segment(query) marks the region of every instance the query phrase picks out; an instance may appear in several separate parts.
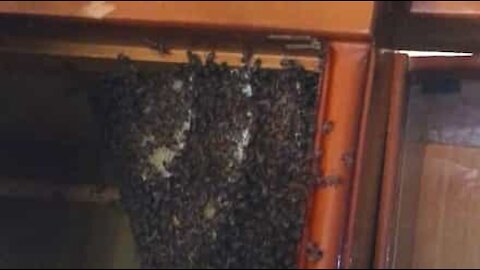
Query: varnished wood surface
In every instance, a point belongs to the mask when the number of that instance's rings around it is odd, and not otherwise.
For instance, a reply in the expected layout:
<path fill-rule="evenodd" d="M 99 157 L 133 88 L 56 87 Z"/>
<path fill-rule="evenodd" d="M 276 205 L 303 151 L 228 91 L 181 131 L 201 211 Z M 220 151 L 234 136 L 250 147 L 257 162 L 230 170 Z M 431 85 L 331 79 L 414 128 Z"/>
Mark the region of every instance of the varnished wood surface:
<path fill-rule="evenodd" d="M 406 94 L 405 83 L 408 58 L 404 55 L 395 55 L 394 60 L 390 87 L 389 88 L 391 92 L 390 107 L 388 114 L 388 122 L 383 176 L 380 193 L 380 204 L 378 216 L 376 242 L 374 264 L 375 268 L 386 268 L 390 266 L 392 262 L 392 248 L 393 242 L 392 238 L 393 234 L 396 203 L 398 187 L 398 178 L 399 170 L 398 165 L 401 158 L 401 146 L 404 139 L 403 134 L 405 117 L 406 101 Z"/>
<path fill-rule="evenodd" d="M 0 52 L 41 55 L 60 56 L 78 58 L 116 60 L 120 54 L 124 55 L 135 61 L 158 63 L 184 63 L 188 62 L 187 49 L 169 49 L 167 54 L 162 54 L 155 50 L 146 46 L 119 45 L 113 44 L 103 44 L 76 42 L 63 40 L 47 39 L 21 38 L 10 38 L 0 39 Z M 243 65 L 242 60 L 243 54 L 240 52 L 231 52 L 219 50 L 215 52 L 216 60 L 220 63 L 225 62 L 232 66 L 239 66 Z M 259 58 L 262 62 L 262 67 L 276 69 L 281 68 L 280 62 L 286 55 L 261 53 L 252 55 L 253 59 Z M 318 58 L 313 56 L 297 56 L 292 57 L 307 70 L 317 70 L 319 65 Z M 211 52 L 208 50 L 192 50 L 203 59 Z"/>
<path fill-rule="evenodd" d="M 442 145 L 433 145 L 426 146 L 424 161 L 423 172 L 420 182 L 420 193 L 415 233 L 415 244 L 413 250 L 413 267 L 418 268 L 476 268 L 480 266 L 480 220 L 480 149 L 456 146 Z"/>
<path fill-rule="evenodd" d="M 339 183 L 318 188 L 314 193 L 312 199 L 312 207 L 309 215 L 307 235 L 307 241 L 316 244 L 321 250 L 323 255 L 319 261 L 312 261 L 304 257 L 300 262 L 300 268 L 320 269 L 325 268 L 335 268 L 340 263 L 339 259 L 343 248 L 342 243 L 346 227 L 348 211 L 348 199 L 354 171 L 354 165 L 345 165 L 344 158 L 347 154 L 354 160 L 357 145 L 370 60 L 371 46 L 367 43 L 357 43 L 335 42 L 330 45 L 329 50 L 321 95 L 320 109 L 317 119 L 318 130 L 315 140 L 315 150 L 317 154 L 321 154 L 320 169 L 323 176 L 329 176 L 338 177 Z M 324 134 L 320 132 L 322 125 L 331 121 L 333 128 L 330 133 Z"/>
<path fill-rule="evenodd" d="M 362 118 L 360 135 L 355 170 L 350 198 L 350 205 L 347 229 L 344 241 L 342 267 L 347 269 L 370 268 L 374 253 L 374 248 L 376 224 L 376 217 L 378 206 L 378 195 L 382 178 L 384 151 L 387 128 L 388 113 L 391 93 L 390 88 L 394 56 L 391 52 L 380 50 L 373 57 L 369 74 L 370 80 L 367 91 Z"/>
<path fill-rule="evenodd" d="M 61 1 L 5 1 L 0 4 L 0 13 L 7 14 L 19 14 L 36 15 L 111 21 L 173 25 L 211 26 L 221 28 L 258 29 L 282 30 L 331 35 L 345 35 L 368 36 L 371 32 L 371 26 L 374 13 L 374 1 L 347 1 L 343 2 L 331 1 L 203 1 Z"/>

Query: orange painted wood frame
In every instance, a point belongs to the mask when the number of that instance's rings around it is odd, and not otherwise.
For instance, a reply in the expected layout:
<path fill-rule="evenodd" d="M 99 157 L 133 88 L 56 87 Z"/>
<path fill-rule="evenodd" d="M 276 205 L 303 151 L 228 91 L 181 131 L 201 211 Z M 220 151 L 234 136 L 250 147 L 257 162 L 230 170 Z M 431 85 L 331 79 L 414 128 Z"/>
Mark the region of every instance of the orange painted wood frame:
<path fill-rule="evenodd" d="M 313 192 L 304 239 L 300 251 L 299 264 L 300 268 L 335 268 L 340 264 L 343 238 L 348 214 L 349 193 L 354 172 L 354 166 L 345 160 L 355 156 L 362 113 L 370 59 L 371 47 L 369 43 L 354 43 L 332 42 L 329 48 L 322 90 L 317 123 L 317 133 L 315 139 L 315 152 L 321 156 L 320 163 L 320 169 L 323 179 L 338 178 L 338 182 L 331 185 L 320 187 Z M 310 261 L 305 247 L 307 243 L 312 243 L 319 247 L 322 252 L 322 258 L 317 261 Z M 327 122 L 332 128 L 327 134 L 323 128 Z"/>
<path fill-rule="evenodd" d="M 401 158 L 401 147 L 403 140 L 405 117 L 405 113 L 407 97 L 405 84 L 408 60 L 407 55 L 396 54 L 394 57 L 391 84 L 390 88 L 391 94 L 390 107 L 388 121 L 384 166 L 384 170 L 380 194 L 380 202 L 377 226 L 377 231 L 374 263 L 374 267 L 382 269 L 391 267 L 393 262 L 394 243 L 393 239 L 394 235 L 397 202 L 399 166 L 398 165 Z"/>
<path fill-rule="evenodd" d="M 16 14 L 50 16 L 67 18 L 86 19 L 126 23 L 145 23 L 161 25 L 198 27 L 203 26 L 231 29 L 301 32 L 331 36 L 344 36 L 369 38 L 372 32 L 372 23 L 374 16 L 374 1 L 236 1 L 2 1 L 0 5 L 0 14 Z"/>

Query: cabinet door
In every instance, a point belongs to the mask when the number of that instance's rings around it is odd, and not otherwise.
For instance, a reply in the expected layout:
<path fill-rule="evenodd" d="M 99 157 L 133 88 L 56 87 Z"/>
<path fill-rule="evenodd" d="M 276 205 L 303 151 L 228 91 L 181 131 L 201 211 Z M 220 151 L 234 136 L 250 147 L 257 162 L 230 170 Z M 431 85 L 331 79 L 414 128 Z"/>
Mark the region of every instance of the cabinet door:
<path fill-rule="evenodd" d="M 478 188 L 480 183 L 478 162 L 480 158 L 478 132 L 480 124 L 479 114 L 480 96 L 480 77 L 475 59 L 470 57 L 426 57 L 409 59 L 408 74 L 405 70 L 405 63 L 399 65 L 399 79 L 395 80 L 396 89 L 391 100 L 389 123 L 383 180 L 382 184 L 375 259 L 375 266 L 381 268 L 474 268 L 480 265 L 478 244 L 480 233 L 480 221 L 478 214 L 480 203 Z"/>
<path fill-rule="evenodd" d="M 406 104 L 406 96 L 405 85 L 407 70 L 407 66 L 408 56 L 400 54 L 394 54 L 390 56 L 391 58 L 391 68 L 387 87 L 390 94 L 388 114 L 388 119 L 387 134 L 385 144 L 385 152 L 383 170 L 383 174 L 380 191 L 378 212 L 377 231 L 375 246 L 374 264 L 376 268 L 385 268 L 389 266 L 391 261 L 394 230 L 394 224 L 396 204 L 396 199 L 398 171 L 398 165 L 400 156 L 399 152 L 403 141 L 403 126 L 405 119 L 404 113 Z"/>

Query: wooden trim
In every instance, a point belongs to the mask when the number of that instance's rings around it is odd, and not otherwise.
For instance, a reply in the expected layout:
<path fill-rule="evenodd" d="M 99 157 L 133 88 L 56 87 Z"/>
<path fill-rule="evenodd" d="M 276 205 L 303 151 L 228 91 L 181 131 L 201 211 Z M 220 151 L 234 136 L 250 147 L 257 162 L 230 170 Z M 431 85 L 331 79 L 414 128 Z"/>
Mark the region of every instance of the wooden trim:
<path fill-rule="evenodd" d="M 0 52 L 7 53 L 38 54 L 43 55 L 73 57 L 76 58 L 85 58 L 108 59 L 113 60 L 118 58 L 119 54 L 124 54 L 134 61 L 149 62 L 176 63 L 188 63 L 187 50 L 183 49 L 171 49 L 168 54 L 161 54 L 153 49 L 143 46 L 115 45 L 75 42 L 49 39 L 15 38 L 6 38 L 0 39 Z M 280 61 L 287 56 L 279 54 L 273 54 L 261 53 L 259 54 L 253 54 L 254 59 L 259 58 L 262 62 L 262 67 L 267 68 L 277 69 L 281 68 Z M 243 65 L 242 60 L 243 54 L 239 52 L 220 51 L 215 51 L 216 61 L 220 62 L 226 62 L 232 66 L 239 66 Z M 317 71 L 319 65 L 317 57 L 311 56 L 290 56 L 294 59 L 307 70 L 313 71 Z M 199 55 L 203 60 L 210 51 L 204 50 L 193 50 L 193 52 Z"/>
<path fill-rule="evenodd" d="M 375 222 L 378 206 L 378 197 L 383 168 L 384 149 L 387 130 L 388 111 L 390 104 L 390 96 L 389 85 L 392 75 L 393 53 L 385 51 L 377 51 L 372 55 L 369 81 L 362 114 L 360 137 L 357 152 L 355 171 L 350 198 L 350 207 L 343 253 L 342 268 L 348 269 L 367 268 L 371 267 L 374 254 L 374 248 L 376 221 Z"/>
<path fill-rule="evenodd" d="M 331 36 L 356 36 L 369 37 L 371 33 L 372 20 L 374 12 L 374 1 L 348 1 L 342 2 L 330 1 L 199 1 L 74 1 L 5 1 L 0 3 L 0 14 L 18 14 L 89 20 L 127 24 L 184 25 L 194 28 L 201 27 L 276 31 L 303 32 Z"/>
<path fill-rule="evenodd" d="M 390 110 L 389 110 L 387 138 L 386 143 L 386 152 L 380 198 L 380 205 L 378 219 L 374 266 L 381 269 L 391 267 L 393 246 L 393 233 L 395 217 L 395 210 L 397 198 L 399 166 L 401 145 L 403 138 L 403 132 L 405 119 L 406 99 L 406 92 L 405 85 L 407 66 L 407 56 L 396 54 L 394 57 L 392 76 L 390 89 L 391 93 Z"/>
<path fill-rule="evenodd" d="M 322 154 L 319 143 L 322 135 L 321 130 L 321 126 L 323 123 L 327 99 L 326 98 L 330 83 L 330 76 L 332 64 L 331 58 L 331 54 L 327 53 L 324 58 L 323 71 L 319 81 L 317 99 L 316 103 L 317 117 L 315 125 L 316 129 L 314 140 L 314 155 L 321 158 Z M 310 225 L 314 217 L 311 215 L 314 201 L 314 191 L 311 191 L 308 198 L 307 205 L 305 222 L 306 226 L 304 227 L 302 237 L 298 247 L 298 253 L 297 264 L 299 269 L 305 269 L 307 266 L 307 253 L 305 248 L 310 240 Z M 320 174 L 318 164 L 313 164 L 312 169 L 314 175 Z"/>
<path fill-rule="evenodd" d="M 351 189 L 349 198 L 349 213 L 347 219 L 347 224 L 345 232 L 341 265 L 341 268 L 350 268 L 352 260 L 351 256 L 353 243 L 355 221 L 351 218 L 356 215 L 359 195 L 358 192 L 359 188 L 358 174 L 361 170 L 360 163 L 361 159 L 358 159 L 365 153 L 364 144 L 360 143 L 365 140 L 365 131 L 368 112 L 371 105 L 371 101 L 373 90 L 372 86 L 375 69 L 375 52 L 371 51 L 370 64 L 368 71 L 368 77 L 361 120 L 358 147 L 356 151 L 354 176 L 351 185 Z"/>
<path fill-rule="evenodd" d="M 328 77 L 325 78 L 320 111 L 318 115 L 318 126 L 320 131 L 325 123 L 330 122 L 333 128 L 327 135 L 318 131 L 315 140 L 315 149 L 317 153 L 321 153 L 322 157 L 319 166 L 324 177 L 338 177 L 339 182 L 331 185 L 320 186 L 313 192 L 312 205 L 310 209 L 307 240 L 317 245 L 321 249 L 323 256 L 319 261 L 310 261 L 305 258 L 300 263 L 300 268 L 335 268 L 339 266 L 348 208 L 347 204 L 353 172 L 353 167 L 345 163 L 345 157 L 354 155 L 357 146 L 360 123 L 369 64 L 371 45 L 367 43 L 355 43 L 333 42 L 329 48 L 329 54 Z"/>

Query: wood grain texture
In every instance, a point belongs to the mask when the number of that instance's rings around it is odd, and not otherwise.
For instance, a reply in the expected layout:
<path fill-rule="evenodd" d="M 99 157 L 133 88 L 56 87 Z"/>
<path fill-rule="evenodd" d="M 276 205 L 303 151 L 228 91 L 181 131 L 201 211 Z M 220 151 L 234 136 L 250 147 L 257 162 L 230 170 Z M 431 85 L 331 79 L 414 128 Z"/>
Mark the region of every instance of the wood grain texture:
<path fill-rule="evenodd" d="M 284 30 L 299 32 L 308 32 L 322 34 L 357 35 L 368 36 L 371 32 L 371 26 L 374 13 L 374 1 L 347 1 L 343 2 L 329 1 L 224 1 L 156 1 L 147 2 L 143 1 L 49 1 L 5 1 L 0 4 L 0 13 L 7 14 L 23 14 L 90 19 L 107 21 L 136 22 L 173 25 L 177 24 L 190 25 L 200 25 L 224 28 L 259 29 Z"/>
<path fill-rule="evenodd" d="M 423 172 L 420 182 L 420 195 L 418 207 L 418 215 L 416 224 L 413 267 L 418 268 L 475 268 L 480 266 L 480 248 L 478 244 L 480 240 L 480 189 L 480 149 L 445 145 L 427 145 L 425 153 Z"/>

